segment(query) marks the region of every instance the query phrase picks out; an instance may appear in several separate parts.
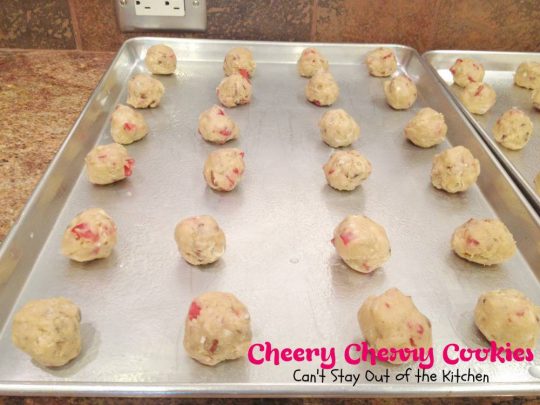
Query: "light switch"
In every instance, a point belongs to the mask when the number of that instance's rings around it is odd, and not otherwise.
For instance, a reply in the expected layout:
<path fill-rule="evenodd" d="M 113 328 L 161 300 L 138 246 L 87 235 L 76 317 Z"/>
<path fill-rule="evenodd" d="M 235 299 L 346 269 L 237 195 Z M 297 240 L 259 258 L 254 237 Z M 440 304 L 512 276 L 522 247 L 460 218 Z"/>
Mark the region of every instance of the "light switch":
<path fill-rule="evenodd" d="M 206 0 L 114 0 L 119 26 L 122 31 L 148 31 L 171 30 L 202 31 L 206 30 Z"/>

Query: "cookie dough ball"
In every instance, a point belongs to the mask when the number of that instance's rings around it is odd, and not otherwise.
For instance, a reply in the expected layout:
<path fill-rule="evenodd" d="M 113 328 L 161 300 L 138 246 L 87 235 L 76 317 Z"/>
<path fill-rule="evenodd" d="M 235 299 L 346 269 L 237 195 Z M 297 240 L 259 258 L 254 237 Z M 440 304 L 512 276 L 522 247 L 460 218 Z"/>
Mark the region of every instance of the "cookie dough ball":
<path fill-rule="evenodd" d="M 532 103 L 534 108 L 540 111 L 540 88 L 536 89 L 532 92 L 531 97 Z"/>
<path fill-rule="evenodd" d="M 357 316 L 359 325 L 365 339 L 372 348 L 379 349 L 401 349 L 406 348 L 411 349 L 422 348 L 427 349 L 432 346 L 432 330 L 430 320 L 418 310 L 410 296 L 406 296 L 398 288 L 392 288 L 378 296 L 370 296 L 362 303 Z M 401 364 L 402 360 L 398 357 L 390 363 Z"/>
<path fill-rule="evenodd" d="M 328 184 L 335 189 L 348 191 L 356 189 L 364 180 L 368 178 L 371 173 L 372 169 L 371 163 L 362 155 L 356 150 L 338 151 L 331 156 L 323 168 Z"/>
<path fill-rule="evenodd" d="M 184 259 L 189 263 L 193 265 L 204 265 L 213 263 L 219 259 L 224 253 L 226 244 L 225 239 L 225 235 L 213 217 L 205 215 L 187 218 L 178 223 L 175 229 L 175 238 L 179 251 Z"/>
<path fill-rule="evenodd" d="M 439 144 L 445 140 L 447 131 L 447 126 L 445 122 L 444 115 L 430 108 L 422 108 L 413 119 L 410 120 L 405 128 L 404 132 L 407 139 L 417 146 L 424 148 L 429 148 Z"/>
<path fill-rule="evenodd" d="M 360 136 L 360 127 L 352 117 L 343 109 L 334 109 L 326 112 L 319 121 L 319 126 L 322 140 L 330 146 L 336 148 L 351 145 Z"/>
<path fill-rule="evenodd" d="M 154 74 L 167 75 L 171 74 L 175 72 L 177 63 L 176 56 L 172 48 L 163 44 L 159 44 L 153 46 L 148 49 L 145 59 L 145 63 L 147 68 Z"/>
<path fill-rule="evenodd" d="M 397 69 L 397 62 L 396 57 L 394 53 L 391 49 L 387 48 L 380 47 L 368 53 L 366 58 L 366 62 L 370 75 L 377 77 L 387 77 L 393 74 Z"/>
<path fill-rule="evenodd" d="M 240 74 L 246 78 L 252 77 L 254 73 L 256 67 L 256 63 L 253 58 L 252 53 L 249 49 L 242 47 L 238 47 L 232 49 L 226 54 L 223 65 L 223 69 L 226 76 L 229 76 L 233 74 Z"/>
<path fill-rule="evenodd" d="M 537 340 L 540 334 L 540 307 L 536 306 L 531 300 L 520 291 L 513 289 L 503 289 L 499 290 L 490 291 L 481 295 L 478 300 L 475 310 L 475 324 L 489 342 L 495 341 L 498 347 L 505 347 L 509 342 L 512 348 L 534 348 Z"/>
<path fill-rule="evenodd" d="M 163 84 L 159 81 L 147 75 L 139 74 L 130 79 L 128 83 L 128 94 L 127 103 L 135 108 L 153 108 L 158 106 L 165 90 Z"/>
<path fill-rule="evenodd" d="M 112 115 L 111 126 L 111 136 L 116 143 L 123 144 L 130 144 L 143 138 L 148 134 L 149 129 L 142 114 L 125 105 L 118 105 Z"/>
<path fill-rule="evenodd" d="M 462 146 L 457 146 L 436 154 L 433 160 L 431 175 L 432 184 L 435 188 L 444 190 L 450 193 L 463 192 L 473 185 L 476 181 L 480 173 L 480 163 L 472 154 L 468 149 Z"/>
<path fill-rule="evenodd" d="M 91 150 L 88 154 L 85 159 L 87 174 L 90 182 L 99 185 L 104 185 L 113 183 L 124 179 L 132 175 L 132 168 L 134 164 L 134 159 L 130 158 L 125 147 L 116 143 L 100 145 Z"/>
<path fill-rule="evenodd" d="M 523 87 L 529 89 L 535 89 L 540 88 L 540 62 L 522 62 L 518 67 L 515 73 L 514 78 L 514 83 L 518 86 Z"/>
<path fill-rule="evenodd" d="M 183 344 L 188 355 L 202 364 L 213 366 L 223 361 L 236 359 L 245 356 L 251 343 L 252 336 L 249 312 L 243 303 L 238 300 L 233 294 L 221 292 L 209 292 L 201 295 L 192 301 L 185 322 L 185 328 Z"/>
<path fill-rule="evenodd" d="M 252 86 L 248 79 L 247 79 L 240 74 L 232 74 L 222 80 L 216 90 L 219 101 L 226 107 L 230 108 L 249 103 L 251 101 L 252 91 Z"/>
<path fill-rule="evenodd" d="M 79 308 L 70 300 L 60 297 L 30 301 L 14 315 L 12 329 L 12 343 L 38 363 L 46 367 L 59 367 L 66 364 L 78 356 L 81 350 L 81 341 L 80 328 L 81 314 Z"/>
<path fill-rule="evenodd" d="M 450 69 L 451 74 L 452 73 L 455 84 L 461 87 L 465 87 L 468 83 L 481 83 L 483 80 L 485 72 L 482 64 L 472 59 L 465 58 L 463 59 L 459 58 Z"/>
<path fill-rule="evenodd" d="M 389 240 L 383 227 L 365 216 L 359 215 L 349 215 L 334 229 L 334 236 L 332 242 L 338 254 L 348 266 L 357 271 L 363 273 L 370 273 L 383 265 L 389 258 L 391 253 Z"/>
<path fill-rule="evenodd" d="M 495 140 L 501 144 L 506 148 L 513 150 L 521 150 L 529 141 L 533 131 L 533 124 L 530 118 L 522 111 L 517 108 L 512 108 L 501 115 L 497 121 L 493 128 L 493 133 Z"/>
<path fill-rule="evenodd" d="M 215 105 L 202 113 L 199 117 L 199 123 L 198 130 L 201 135 L 206 141 L 218 144 L 223 144 L 231 140 L 238 138 L 239 131 L 238 127 L 231 117 L 227 115 L 221 107 Z"/>
<path fill-rule="evenodd" d="M 244 152 L 236 148 L 225 148 L 214 151 L 210 153 L 205 163 L 203 173 L 208 186 L 215 190 L 222 191 L 230 191 L 234 189 L 242 178 L 245 168 L 243 159 Z"/>
<path fill-rule="evenodd" d="M 112 219 L 104 210 L 97 208 L 92 208 L 79 213 L 76 217 L 71 220 L 64 233 L 61 248 L 62 255 L 79 262 L 85 262 L 108 257 L 111 253 L 117 242 L 117 231 L 115 223 Z"/>
<path fill-rule="evenodd" d="M 320 70 L 315 72 L 308 82 L 305 89 L 305 95 L 308 101 L 318 106 L 329 106 L 336 102 L 339 95 L 339 88 L 331 73 Z"/>
<path fill-rule="evenodd" d="M 537 194 L 539 194 L 540 196 L 540 171 L 536 176 L 534 180 L 534 182 Z"/>
<path fill-rule="evenodd" d="M 325 72 L 328 71 L 329 66 L 328 61 L 317 49 L 313 48 L 307 48 L 302 51 L 302 53 L 297 62 L 297 69 L 300 76 L 309 78 L 313 76 L 317 71 L 321 70 Z"/>
<path fill-rule="evenodd" d="M 413 81 L 409 78 L 403 75 L 401 75 L 385 82 L 384 83 L 384 90 L 387 102 L 393 109 L 400 110 L 410 108 L 416 100 L 417 96 L 417 90 Z"/>
<path fill-rule="evenodd" d="M 451 246 L 455 253 L 462 258 L 472 262 L 484 265 L 493 265 L 502 263 L 512 257 L 516 252 L 516 244 L 512 235 L 506 226 L 500 221 L 496 219 L 471 219 L 456 229 L 452 237 Z"/>
<path fill-rule="evenodd" d="M 482 115 L 488 112 L 496 102 L 496 94 L 493 88 L 489 85 L 485 83 L 478 83 L 469 83 L 460 93 L 460 99 L 468 111 L 474 114 Z"/>

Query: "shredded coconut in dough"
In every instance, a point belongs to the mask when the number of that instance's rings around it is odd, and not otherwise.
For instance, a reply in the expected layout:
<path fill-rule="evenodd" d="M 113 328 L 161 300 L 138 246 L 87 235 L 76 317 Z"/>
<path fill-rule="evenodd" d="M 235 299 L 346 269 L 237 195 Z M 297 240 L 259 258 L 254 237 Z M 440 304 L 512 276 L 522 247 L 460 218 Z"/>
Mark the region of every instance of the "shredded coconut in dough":
<path fill-rule="evenodd" d="M 225 250 L 225 236 L 215 219 L 210 216 L 205 215 L 187 218 L 178 223 L 175 229 L 175 238 L 179 251 L 184 259 L 189 263 L 193 265 L 204 265 L 212 263 L 218 260 L 223 254 Z"/>
<path fill-rule="evenodd" d="M 475 324 L 488 341 L 495 341 L 498 347 L 505 347 L 506 343 L 510 343 L 511 348 L 534 348 L 537 340 L 540 334 L 540 308 L 521 292 L 514 289 L 504 289 L 486 292 L 479 297 L 475 310 Z"/>
<path fill-rule="evenodd" d="M 370 273 L 383 265 L 389 258 L 391 253 L 389 240 L 383 227 L 365 216 L 359 215 L 349 215 L 336 227 L 332 241 L 336 251 L 346 264 L 354 270 L 363 273 Z"/>
<path fill-rule="evenodd" d="M 435 188 L 444 190 L 451 193 L 463 192 L 473 185 L 476 181 L 480 173 L 480 163 L 472 154 L 468 149 L 462 146 L 456 146 L 438 154 L 433 158 L 433 162 L 431 176 L 432 183 Z"/>
<path fill-rule="evenodd" d="M 457 255 L 469 261 L 484 265 L 493 265 L 502 263 L 512 257 L 516 252 L 516 245 L 513 236 L 505 225 L 500 221 L 496 219 L 471 219 L 455 230 L 451 242 L 452 248 Z"/>
<path fill-rule="evenodd" d="M 303 51 L 297 62 L 297 69 L 300 76 L 309 78 L 313 76 L 317 71 L 321 70 L 325 72 L 328 71 L 328 61 L 317 49 L 313 48 L 307 48 L 303 50 Z"/>
<path fill-rule="evenodd" d="M 393 74 L 397 69 L 397 62 L 396 57 L 393 51 L 388 48 L 384 48 L 380 47 L 368 53 L 366 58 L 366 62 L 370 75 L 377 77 L 387 77 Z"/>
<path fill-rule="evenodd" d="M 252 336 L 249 311 L 233 294 L 221 292 L 208 292 L 194 299 L 191 304 L 186 318 L 183 345 L 189 356 L 201 363 L 209 366 L 213 366 L 223 361 L 236 359 L 245 356 L 251 343 Z"/>
<path fill-rule="evenodd" d="M 59 367 L 66 364 L 78 356 L 81 351 L 81 341 L 80 328 L 81 314 L 79 308 L 70 300 L 60 297 L 30 301 L 14 315 L 12 329 L 12 341 L 14 345 L 29 355 L 38 363 L 46 367 Z"/>

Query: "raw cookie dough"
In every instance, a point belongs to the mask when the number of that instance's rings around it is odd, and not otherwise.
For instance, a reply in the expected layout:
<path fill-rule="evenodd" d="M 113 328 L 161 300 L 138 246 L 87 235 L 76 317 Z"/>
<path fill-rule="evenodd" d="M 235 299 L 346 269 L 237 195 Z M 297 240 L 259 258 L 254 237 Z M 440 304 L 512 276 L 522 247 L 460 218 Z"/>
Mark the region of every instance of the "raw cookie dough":
<path fill-rule="evenodd" d="M 451 245 L 454 252 L 462 258 L 472 262 L 484 265 L 493 265 L 502 263 L 512 257 L 516 252 L 516 244 L 512 235 L 506 226 L 500 221 L 496 219 L 471 219 L 456 229 L 452 237 Z"/>
<path fill-rule="evenodd" d="M 332 242 L 338 254 L 348 266 L 357 271 L 363 273 L 370 273 L 383 265 L 389 258 L 391 253 L 389 240 L 383 227 L 365 216 L 359 215 L 349 215 L 338 225 L 334 231 L 334 236 Z"/>
<path fill-rule="evenodd" d="M 493 128 L 493 133 L 495 140 L 501 144 L 506 148 L 513 150 L 521 150 L 529 141 L 533 131 L 533 124 L 530 118 L 522 111 L 517 108 L 512 108 L 500 116 Z"/>
<path fill-rule="evenodd" d="M 213 263 L 219 259 L 223 254 L 225 250 L 225 235 L 213 217 L 206 215 L 187 218 L 178 223 L 175 229 L 175 238 L 179 251 L 184 259 L 189 263 L 193 265 L 204 265 Z"/>
<path fill-rule="evenodd" d="M 309 78 L 313 76 L 317 70 L 328 71 L 328 61 L 317 49 L 313 48 L 307 48 L 302 51 L 302 53 L 297 62 L 297 69 L 300 76 Z"/>
<path fill-rule="evenodd" d="M 534 180 L 534 182 L 537 194 L 539 194 L 540 196 L 540 171 L 536 176 Z"/>
<path fill-rule="evenodd" d="M 152 74 L 167 75 L 171 74 L 175 72 L 177 63 L 176 56 L 172 48 L 163 44 L 159 44 L 153 46 L 148 49 L 146 54 L 145 61 L 146 66 Z"/>
<path fill-rule="evenodd" d="M 252 95 L 252 86 L 248 79 L 247 79 L 240 74 L 232 74 L 222 80 L 216 90 L 219 101 L 226 107 L 230 108 L 249 103 Z"/>
<path fill-rule="evenodd" d="M 223 65 L 223 69 L 226 76 L 238 73 L 247 78 L 252 77 L 254 73 L 256 67 L 256 63 L 253 59 L 252 53 L 249 49 L 242 47 L 238 47 L 232 49 L 226 54 Z"/>
<path fill-rule="evenodd" d="M 461 91 L 459 94 L 461 101 L 467 109 L 470 112 L 474 114 L 483 115 L 491 109 L 496 102 L 496 94 L 493 88 L 489 85 L 485 83 L 478 83 L 476 82 L 467 84 Z"/>
<path fill-rule="evenodd" d="M 158 80 L 154 79 L 148 75 L 138 74 L 130 79 L 128 83 L 128 94 L 127 103 L 135 108 L 153 108 L 158 106 L 165 90 L 163 84 Z"/>
<path fill-rule="evenodd" d="M 417 96 L 417 90 L 413 81 L 406 76 L 401 75 L 384 82 L 384 90 L 387 103 L 394 109 L 398 110 L 410 108 L 416 100 Z"/>
<path fill-rule="evenodd" d="M 377 77 L 387 77 L 393 74 L 397 69 L 397 62 L 396 57 L 393 51 L 388 48 L 384 48 L 380 47 L 368 53 L 366 58 L 366 62 L 370 75 Z"/>
<path fill-rule="evenodd" d="M 351 145 L 360 136 L 360 127 L 352 117 L 343 109 L 334 109 L 326 112 L 319 121 L 319 126 L 322 140 L 330 146 L 336 148 Z"/>
<path fill-rule="evenodd" d="M 523 87 L 529 89 L 535 89 L 540 88 L 540 62 L 522 62 L 518 67 L 515 73 L 514 78 L 514 83 L 518 86 Z"/>
<path fill-rule="evenodd" d="M 532 94 L 531 95 L 531 100 L 534 108 L 540 111 L 540 88 L 533 90 Z"/>
<path fill-rule="evenodd" d="M 398 288 L 391 288 L 381 295 L 368 297 L 359 309 L 357 317 L 363 336 L 370 346 L 376 349 L 430 348 L 432 344 L 432 328 L 429 319 L 418 310 L 410 296 L 406 296 Z M 390 363 L 399 364 L 404 362 L 398 357 Z"/>
<path fill-rule="evenodd" d="M 422 108 L 413 119 L 410 120 L 404 130 L 405 137 L 415 145 L 424 148 L 428 148 L 442 143 L 446 137 L 447 130 L 447 126 L 445 122 L 444 115 L 430 108 Z"/>
<path fill-rule="evenodd" d="M 111 136 L 116 143 L 124 144 L 130 144 L 143 138 L 148 134 L 149 129 L 142 114 L 125 105 L 119 104 L 116 108 L 112 115 L 111 126 Z"/>
<path fill-rule="evenodd" d="M 531 300 L 520 291 L 513 289 L 503 289 L 486 292 L 480 296 L 475 308 L 475 324 L 489 342 L 495 341 L 498 347 L 506 347 L 506 343 L 510 343 L 511 348 L 534 348 L 537 340 L 540 334 L 540 307 L 536 306 Z"/>
<path fill-rule="evenodd" d="M 115 223 L 112 219 L 104 210 L 97 208 L 92 208 L 79 213 L 76 217 L 71 220 L 64 233 L 61 248 L 62 254 L 73 260 L 80 262 L 85 262 L 97 259 L 108 257 L 111 253 L 117 242 L 117 231 Z"/>
<path fill-rule="evenodd" d="M 239 132 L 239 128 L 230 116 L 225 113 L 225 112 L 221 107 L 214 105 L 209 109 L 200 114 L 199 119 L 198 131 L 206 141 L 218 144 L 223 144 L 238 137 Z"/>
<path fill-rule="evenodd" d="M 12 327 L 12 341 L 14 345 L 30 356 L 38 363 L 47 367 L 61 367 L 79 355 L 81 348 L 80 324 L 81 316 L 79 308 L 70 300 L 60 297 L 46 299 L 34 300 L 24 305 L 14 316 Z"/>
<path fill-rule="evenodd" d="M 485 74 L 484 69 L 482 64 L 472 59 L 464 58 L 465 59 L 458 58 L 454 64 L 450 69 L 451 74 L 452 73 L 455 84 L 461 87 L 465 87 L 468 83 L 482 82 Z"/>
<path fill-rule="evenodd" d="M 238 300 L 233 294 L 221 292 L 207 292 L 194 299 L 191 304 L 186 318 L 183 344 L 188 355 L 202 364 L 213 366 L 223 361 L 236 359 L 245 356 L 251 343 L 252 336 L 249 312 L 243 303 Z"/>
<path fill-rule="evenodd" d="M 457 146 L 446 150 L 434 156 L 433 161 L 431 175 L 432 184 L 435 188 L 444 190 L 450 193 L 455 193 L 465 191 L 475 183 L 480 173 L 480 163 L 472 154 L 468 149 L 462 146 Z"/>
<path fill-rule="evenodd" d="M 132 168 L 134 164 L 134 159 L 130 158 L 125 147 L 116 143 L 100 145 L 91 150 L 85 158 L 87 173 L 89 181 L 95 184 L 104 185 L 116 182 L 124 179 L 132 175 Z"/>
<path fill-rule="evenodd" d="M 215 190 L 222 191 L 230 191 L 234 189 L 242 178 L 245 168 L 243 159 L 244 152 L 236 148 L 225 148 L 211 152 L 206 160 L 203 173 L 208 186 Z"/>
<path fill-rule="evenodd" d="M 308 82 L 305 89 L 305 95 L 308 101 L 318 106 L 328 106 L 334 104 L 339 95 L 339 88 L 331 73 L 320 70 L 315 72 Z"/>
<path fill-rule="evenodd" d="M 338 190 L 346 190 L 348 191 L 356 189 L 364 180 L 368 178 L 371 173 L 372 169 L 371 163 L 362 155 L 356 150 L 338 151 L 334 153 L 323 167 L 327 182 L 332 187 Z"/>

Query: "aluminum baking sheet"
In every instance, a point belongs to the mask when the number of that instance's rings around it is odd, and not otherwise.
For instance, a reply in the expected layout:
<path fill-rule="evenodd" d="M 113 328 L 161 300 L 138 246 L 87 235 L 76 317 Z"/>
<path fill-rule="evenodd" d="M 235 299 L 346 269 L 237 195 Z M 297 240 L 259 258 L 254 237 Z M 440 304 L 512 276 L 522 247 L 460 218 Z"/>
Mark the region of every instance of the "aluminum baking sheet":
<path fill-rule="evenodd" d="M 534 178 L 540 171 L 540 114 L 533 108 L 531 98 L 531 91 L 514 85 L 514 74 L 519 64 L 525 61 L 533 61 L 540 62 L 540 53 L 500 52 L 470 51 L 430 51 L 423 55 L 436 71 L 439 77 L 451 93 L 454 100 L 462 110 L 464 114 L 474 125 L 497 157 L 515 180 L 536 209 L 540 214 L 540 196 L 535 192 Z M 470 114 L 457 98 L 459 87 L 453 84 L 453 79 L 449 69 L 458 57 L 472 58 L 482 63 L 485 69 L 485 76 L 484 81 L 493 87 L 497 95 L 497 101 L 493 108 L 484 115 Z M 527 146 L 519 151 L 508 150 L 495 141 L 492 134 L 492 129 L 499 116 L 512 107 L 517 107 L 524 111 L 532 120 L 534 127 L 533 134 Z"/>
<path fill-rule="evenodd" d="M 369 76 L 363 63 L 366 53 L 378 45 L 315 44 L 328 58 L 342 93 L 334 107 L 346 108 L 360 124 L 363 133 L 354 146 L 369 158 L 374 168 L 371 177 L 355 192 L 339 192 L 327 187 L 321 167 L 333 151 L 321 141 L 316 123 L 325 111 L 304 100 L 305 79 L 298 77 L 295 62 L 303 48 L 312 44 L 216 41 L 162 38 L 136 38 L 126 42 L 101 81 L 14 228 L 5 241 L 0 254 L 0 273 L 6 282 L 0 290 L 0 393 L 72 395 L 327 395 L 375 396 L 539 393 L 539 363 L 470 364 L 471 369 L 489 374 L 490 384 L 367 382 L 364 372 L 382 373 L 388 368 L 392 377 L 409 366 L 348 366 L 340 354 L 345 346 L 361 339 L 355 315 L 364 298 L 395 286 L 412 295 L 417 306 L 431 319 L 437 357 L 433 373 L 453 368 L 442 363 L 440 349 L 450 342 L 477 347 L 486 345 L 471 321 L 478 294 L 488 290 L 514 286 L 534 298 L 540 297 L 540 226 L 529 205 L 453 103 L 427 65 L 412 48 L 393 46 L 399 60 L 399 69 L 414 78 L 419 90 L 419 99 L 410 111 L 392 111 L 385 103 L 382 80 Z M 336 368 L 362 375 L 359 385 L 331 382 L 307 384 L 293 381 L 293 371 L 316 372 L 320 362 L 251 365 L 246 358 L 210 368 L 192 361 L 182 349 L 183 321 L 191 299 L 211 289 L 235 293 L 251 311 L 254 342 L 269 342 L 276 347 L 335 347 L 338 353 Z M 145 71 L 143 61 L 147 47 L 164 41 L 174 49 L 180 61 L 177 75 L 158 78 L 167 89 L 159 108 L 142 111 L 152 131 L 145 139 L 127 147 L 137 163 L 132 178 L 104 188 L 88 184 L 83 168 L 83 157 L 95 144 L 111 142 L 109 120 L 115 104 L 126 100 L 126 83 L 133 74 Z M 229 144 L 246 151 L 246 177 L 233 193 L 216 193 L 206 187 L 201 173 L 204 159 L 216 146 L 205 143 L 197 133 L 198 114 L 216 102 L 215 88 L 223 76 L 222 61 L 227 50 L 235 45 L 252 48 L 257 64 L 252 104 L 228 111 L 241 127 L 240 139 Z M 79 358 L 63 368 L 53 370 L 37 367 L 9 341 L 12 315 L 28 300 L 59 295 L 70 298 L 81 306 L 84 349 Z M 334 227 L 345 215 L 366 214 L 387 228 L 393 254 L 383 268 L 367 276 L 348 269 L 336 255 L 330 241 Z M 471 217 L 500 217 L 517 238 L 519 253 L 503 265 L 488 269 L 462 261 L 450 251 L 451 232 Z M 70 262 L 59 253 L 61 236 L 66 225 L 77 212 L 92 206 L 103 207 L 117 221 L 120 242 L 110 258 L 84 265 Z M 213 214 L 227 235 L 227 253 L 214 265 L 201 268 L 188 266 L 179 256 L 172 234 L 177 220 L 195 214 Z M 450 195 L 436 190 L 429 184 L 432 155 L 458 143 L 467 146 L 481 162 L 482 172 L 477 185 L 464 194 Z M 449 127 L 447 142 L 433 149 L 419 149 L 405 141 L 401 130 L 419 109 L 428 105 L 444 113 Z"/>

